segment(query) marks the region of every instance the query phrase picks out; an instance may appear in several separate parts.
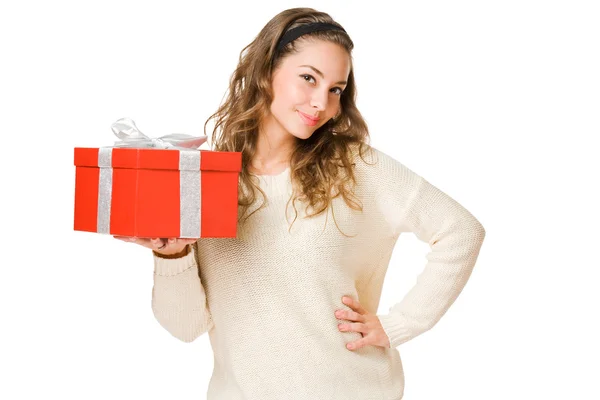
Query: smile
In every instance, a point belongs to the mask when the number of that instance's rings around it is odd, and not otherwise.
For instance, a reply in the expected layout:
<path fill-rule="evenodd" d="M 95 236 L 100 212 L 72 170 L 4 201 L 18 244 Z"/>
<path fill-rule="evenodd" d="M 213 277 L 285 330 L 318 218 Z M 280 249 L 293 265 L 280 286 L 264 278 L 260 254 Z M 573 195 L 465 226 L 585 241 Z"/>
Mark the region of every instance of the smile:
<path fill-rule="evenodd" d="M 299 111 L 298 112 L 298 113 L 300 117 L 305 124 L 309 126 L 314 126 L 318 123 L 319 119 L 314 119 Z"/>

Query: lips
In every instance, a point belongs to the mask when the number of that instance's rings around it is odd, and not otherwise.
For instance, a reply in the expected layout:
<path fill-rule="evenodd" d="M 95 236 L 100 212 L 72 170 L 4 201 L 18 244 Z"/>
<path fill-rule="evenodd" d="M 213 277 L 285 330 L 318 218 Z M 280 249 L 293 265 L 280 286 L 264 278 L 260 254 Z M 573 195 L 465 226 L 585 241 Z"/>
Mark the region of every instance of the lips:
<path fill-rule="evenodd" d="M 306 114 L 299 111 L 297 112 L 305 124 L 310 126 L 314 126 L 316 125 L 320 118 L 318 118 L 312 117 Z"/>
<path fill-rule="evenodd" d="M 318 117 L 313 117 L 307 114 L 303 113 L 299 111 L 298 111 L 299 113 L 308 119 L 309 119 L 316 122 L 321 118 Z"/>

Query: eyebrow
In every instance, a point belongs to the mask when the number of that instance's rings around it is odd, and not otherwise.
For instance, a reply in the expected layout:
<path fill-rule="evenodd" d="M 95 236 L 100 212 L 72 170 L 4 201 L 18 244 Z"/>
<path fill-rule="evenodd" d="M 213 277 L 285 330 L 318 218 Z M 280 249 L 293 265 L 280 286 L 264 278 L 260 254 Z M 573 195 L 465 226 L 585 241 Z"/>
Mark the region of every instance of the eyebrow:
<path fill-rule="evenodd" d="M 310 65 L 301 65 L 298 67 L 306 67 L 310 68 L 316 72 L 317 74 L 321 76 L 321 78 L 324 78 L 324 74 L 321 71 L 314 67 Z M 335 83 L 345 85 L 347 84 L 347 81 L 339 81 Z"/>

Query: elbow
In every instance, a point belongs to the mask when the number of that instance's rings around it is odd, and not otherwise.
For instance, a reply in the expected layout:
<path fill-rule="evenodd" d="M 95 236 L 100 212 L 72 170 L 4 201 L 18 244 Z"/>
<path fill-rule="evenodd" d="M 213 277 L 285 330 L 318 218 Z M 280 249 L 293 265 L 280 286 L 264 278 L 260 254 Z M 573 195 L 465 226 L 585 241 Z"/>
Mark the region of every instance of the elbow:
<path fill-rule="evenodd" d="M 479 221 L 475 220 L 475 222 L 471 225 L 470 230 L 472 232 L 472 236 L 470 241 L 470 250 L 472 253 L 472 258 L 473 256 L 475 261 L 478 257 L 482 247 L 486 234 L 485 228 L 483 226 Z M 474 267 L 474 260 L 472 267 Z"/>
<path fill-rule="evenodd" d="M 486 235 L 486 233 L 485 229 L 482 224 L 478 221 L 476 223 L 476 236 L 478 237 L 480 242 L 483 242 Z"/>
<path fill-rule="evenodd" d="M 169 328 L 161 324 L 172 336 L 185 343 L 191 343 L 211 329 L 208 327 L 200 326 L 196 327 L 192 327 L 185 329 L 178 328 L 174 329 L 173 328 Z"/>
<path fill-rule="evenodd" d="M 486 233 L 485 229 L 480 221 L 474 217 L 472 217 L 470 222 L 468 225 L 468 229 L 472 234 L 472 235 L 477 243 L 481 244 L 484 240 Z"/>
<path fill-rule="evenodd" d="M 174 334 L 176 333 L 171 332 L 174 337 L 185 343 L 191 343 L 201 336 L 201 334 L 194 335 L 188 336 L 183 336 Z"/>
<path fill-rule="evenodd" d="M 183 342 L 190 343 L 194 341 L 198 338 L 211 330 L 215 326 L 209 316 L 208 320 L 205 320 L 204 323 L 193 326 L 188 330 L 183 332 L 176 337 Z"/>
<path fill-rule="evenodd" d="M 214 325 L 211 318 L 209 317 L 203 321 L 197 318 L 187 318 L 183 319 L 179 318 L 175 318 L 171 315 L 167 316 L 155 312 L 154 314 L 156 319 L 162 327 L 172 335 L 172 336 L 185 343 L 190 343 L 194 341 L 199 337 L 211 330 Z"/>

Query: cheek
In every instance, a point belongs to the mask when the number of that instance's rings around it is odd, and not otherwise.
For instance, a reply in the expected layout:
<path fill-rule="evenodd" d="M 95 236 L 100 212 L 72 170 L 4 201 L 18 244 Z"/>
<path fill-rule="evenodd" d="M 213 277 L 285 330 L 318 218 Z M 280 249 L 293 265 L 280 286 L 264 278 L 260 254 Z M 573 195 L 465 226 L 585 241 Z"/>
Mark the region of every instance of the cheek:
<path fill-rule="evenodd" d="M 309 96 L 309 92 L 307 88 L 301 84 L 289 84 L 282 88 L 279 94 L 282 101 L 287 107 L 295 108 L 296 105 L 300 104 L 304 104 L 307 100 Z"/>

